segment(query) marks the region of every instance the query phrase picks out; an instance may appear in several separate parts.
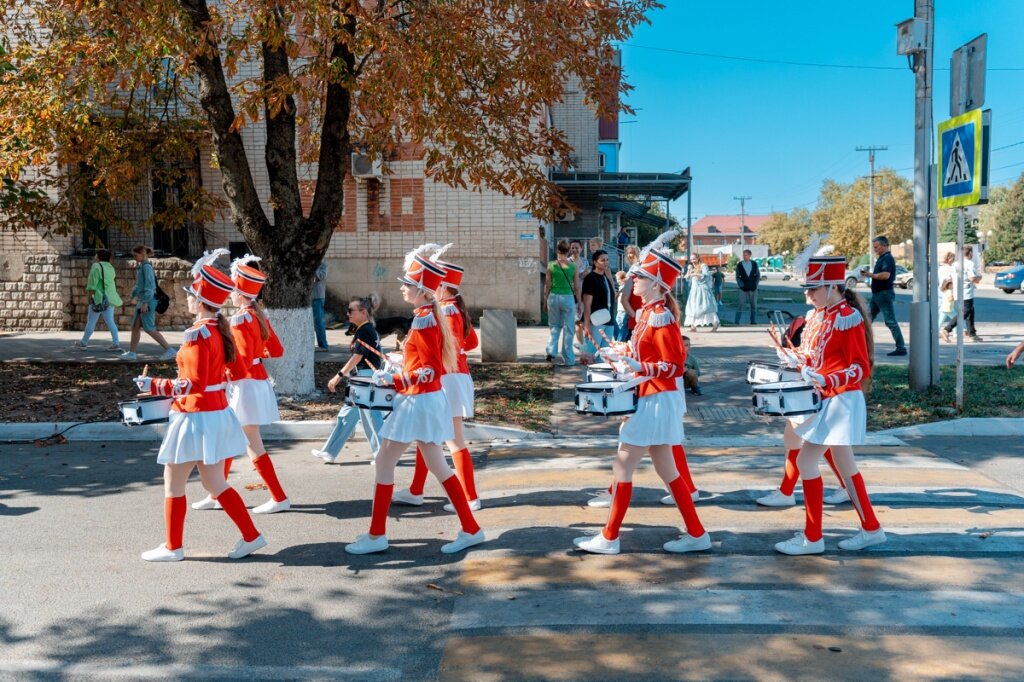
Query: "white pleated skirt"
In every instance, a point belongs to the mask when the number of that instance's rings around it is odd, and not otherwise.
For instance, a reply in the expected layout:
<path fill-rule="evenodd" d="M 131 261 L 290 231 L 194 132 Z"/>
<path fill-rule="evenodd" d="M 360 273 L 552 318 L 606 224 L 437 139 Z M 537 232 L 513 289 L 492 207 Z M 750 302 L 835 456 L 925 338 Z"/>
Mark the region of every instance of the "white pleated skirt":
<path fill-rule="evenodd" d="M 247 378 L 230 384 L 228 396 L 229 406 L 234 411 L 242 425 L 268 425 L 280 420 L 280 416 L 275 393 L 269 381 Z"/>
<path fill-rule="evenodd" d="M 683 418 L 684 406 L 683 395 L 678 391 L 664 391 L 639 398 L 636 412 L 628 417 L 619 434 L 619 440 L 626 444 L 645 447 L 655 445 L 676 445 L 682 443 L 684 438 Z"/>
<path fill-rule="evenodd" d="M 380 438 L 402 443 L 409 443 L 417 441 L 439 444 L 454 439 L 454 430 L 449 405 L 441 390 L 428 393 L 404 395 L 400 394 L 395 398 L 393 411 L 386 419 L 379 433 Z"/>
<path fill-rule="evenodd" d="M 228 407 L 222 410 L 198 412 L 181 412 L 171 409 L 167 431 L 158 453 L 158 464 L 176 464 L 192 462 L 199 462 L 210 465 L 244 454 L 247 446 L 247 441 L 235 412 Z"/>
<path fill-rule="evenodd" d="M 794 424 L 794 432 L 807 442 L 823 445 L 863 445 L 866 437 L 866 406 L 863 391 L 847 391 L 835 397 L 824 399 L 820 412 L 810 415 L 804 423 Z"/>
<path fill-rule="evenodd" d="M 452 417 L 461 417 L 467 419 L 474 417 L 474 386 L 471 376 L 465 372 L 441 375 L 442 390 L 450 408 Z"/>

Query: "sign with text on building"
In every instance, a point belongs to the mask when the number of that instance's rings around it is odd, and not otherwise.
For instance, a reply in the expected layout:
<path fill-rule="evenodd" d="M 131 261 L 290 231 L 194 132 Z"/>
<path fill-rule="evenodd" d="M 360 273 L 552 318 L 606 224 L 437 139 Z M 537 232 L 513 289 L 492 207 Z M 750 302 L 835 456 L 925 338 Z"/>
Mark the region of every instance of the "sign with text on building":
<path fill-rule="evenodd" d="M 975 109 L 940 123 L 938 127 L 939 166 L 938 185 L 939 192 L 938 205 L 939 209 L 947 209 L 978 204 L 982 198 L 983 131 L 982 109 Z"/>
<path fill-rule="evenodd" d="M 535 218 L 530 211 L 524 210 L 520 210 L 515 212 L 515 220 L 532 220 Z"/>

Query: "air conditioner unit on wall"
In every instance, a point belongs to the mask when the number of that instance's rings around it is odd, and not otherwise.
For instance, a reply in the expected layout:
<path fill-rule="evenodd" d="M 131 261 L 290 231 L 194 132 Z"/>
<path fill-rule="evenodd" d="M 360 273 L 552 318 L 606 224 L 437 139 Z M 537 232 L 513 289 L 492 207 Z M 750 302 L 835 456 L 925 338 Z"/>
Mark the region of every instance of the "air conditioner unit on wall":
<path fill-rule="evenodd" d="M 351 175 L 356 178 L 378 178 L 382 176 L 382 164 L 380 160 L 373 160 L 367 155 L 353 152 L 351 155 Z"/>

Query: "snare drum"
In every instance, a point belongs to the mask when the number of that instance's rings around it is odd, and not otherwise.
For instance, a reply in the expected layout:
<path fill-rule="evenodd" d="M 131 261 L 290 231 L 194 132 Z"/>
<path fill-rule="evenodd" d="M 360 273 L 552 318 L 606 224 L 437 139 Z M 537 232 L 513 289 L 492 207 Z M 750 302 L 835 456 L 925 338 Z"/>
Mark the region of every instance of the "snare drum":
<path fill-rule="evenodd" d="M 174 398 L 162 396 L 144 395 L 132 400 L 118 402 L 118 408 L 122 415 L 122 421 L 124 425 L 129 426 L 165 423 L 169 422 L 169 414 Z"/>
<path fill-rule="evenodd" d="M 397 392 L 393 386 L 380 386 L 376 384 L 369 377 L 351 377 L 348 381 L 346 396 L 346 402 L 357 407 L 364 409 L 387 411 L 393 410 L 394 402 Z"/>
<path fill-rule="evenodd" d="M 772 383 L 796 381 L 803 381 L 798 369 L 788 367 L 781 364 L 756 361 L 748 362 L 747 383 L 754 385 Z"/>
<path fill-rule="evenodd" d="M 622 380 L 622 378 L 612 365 L 607 363 L 596 363 L 587 366 L 587 383 L 602 382 L 613 382 Z"/>
<path fill-rule="evenodd" d="M 624 390 L 620 387 L 627 382 L 609 381 L 581 383 L 575 386 L 575 408 L 577 413 L 607 416 L 613 416 L 631 414 L 636 412 L 638 400 L 636 386 Z"/>
<path fill-rule="evenodd" d="M 794 416 L 818 413 L 821 409 L 822 402 L 820 394 L 812 384 L 802 381 L 786 381 L 758 385 L 753 388 L 753 402 L 755 413 L 760 415 L 783 416 Z"/>

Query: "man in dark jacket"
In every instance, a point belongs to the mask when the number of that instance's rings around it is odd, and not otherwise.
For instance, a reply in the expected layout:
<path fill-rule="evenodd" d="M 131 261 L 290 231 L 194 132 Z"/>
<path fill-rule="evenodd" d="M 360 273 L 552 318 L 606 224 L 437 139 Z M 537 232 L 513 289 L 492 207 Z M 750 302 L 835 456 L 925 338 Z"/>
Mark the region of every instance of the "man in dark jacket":
<path fill-rule="evenodd" d="M 757 311 L 757 289 L 760 279 L 759 267 L 756 262 L 751 259 L 752 253 L 750 249 L 745 249 L 742 254 L 742 259 L 736 266 L 736 281 L 739 288 L 739 296 L 734 323 L 739 324 L 741 315 L 745 305 L 750 307 L 750 324 L 754 325 Z"/>

